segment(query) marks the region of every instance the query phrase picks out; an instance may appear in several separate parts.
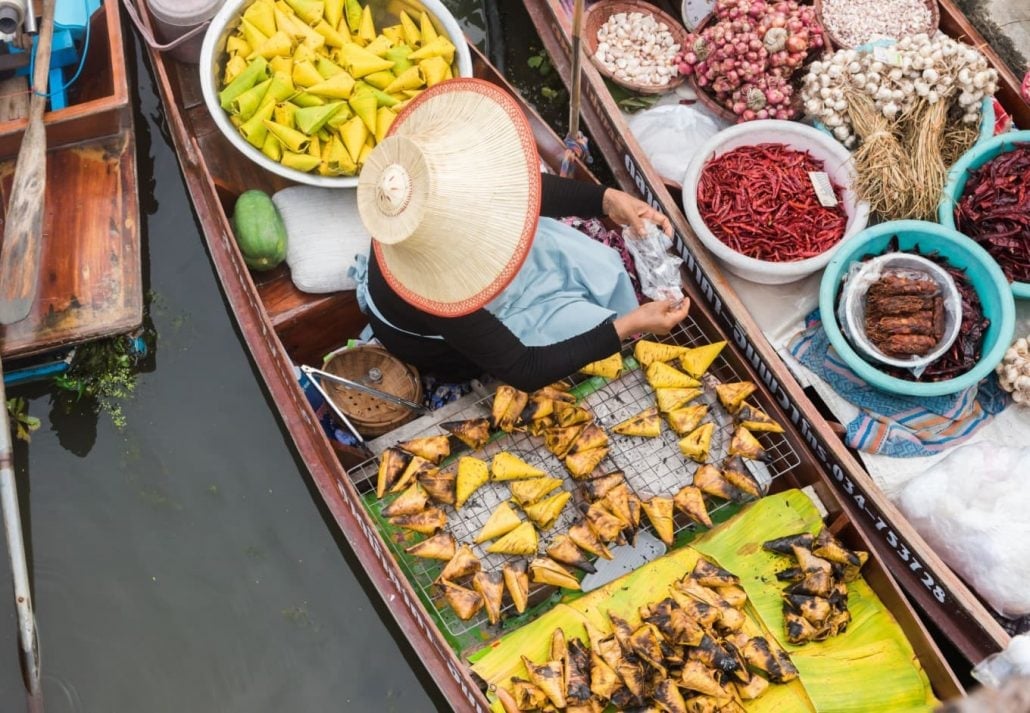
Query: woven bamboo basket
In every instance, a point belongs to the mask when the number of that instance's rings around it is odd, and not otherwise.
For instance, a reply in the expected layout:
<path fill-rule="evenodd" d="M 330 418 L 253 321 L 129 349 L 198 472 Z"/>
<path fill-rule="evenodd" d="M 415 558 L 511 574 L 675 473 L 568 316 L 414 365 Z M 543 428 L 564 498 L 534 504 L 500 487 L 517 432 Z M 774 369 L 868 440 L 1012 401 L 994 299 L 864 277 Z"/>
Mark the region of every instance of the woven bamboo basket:
<path fill-rule="evenodd" d="M 831 49 L 852 49 L 853 46 L 843 43 L 831 30 L 825 23 L 823 17 L 823 5 L 822 0 L 815 0 L 813 2 L 818 22 L 823 28 L 824 36 L 829 39 Z M 931 18 L 930 25 L 924 30 L 928 35 L 933 36 L 936 32 L 939 26 L 940 14 L 939 6 L 937 0 L 922 0 L 930 12 Z"/>
<path fill-rule="evenodd" d="M 655 6 L 641 0 L 602 0 L 587 10 L 583 18 L 582 39 L 590 60 L 600 73 L 613 82 L 632 91 L 642 94 L 664 94 L 676 88 L 686 80 L 684 75 L 676 74 L 667 84 L 659 86 L 641 84 L 616 78 L 611 71 L 599 62 L 595 57 L 598 44 L 597 33 L 611 15 L 622 12 L 637 12 L 653 16 L 668 27 L 676 43 L 682 47 L 686 39 L 688 33 L 679 21 Z"/>
<path fill-rule="evenodd" d="M 325 371 L 420 404 L 422 397 L 422 386 L 417 370 L 394 357 L 381 347 L 366 345 L 341 351 L 333 356 L 324 366 Z M 357 390 L 326 381 L 324 385 L 330 398 L 344 413 L 363 436 L 372 437 L 384 434 L 412 419 L 415 415 L 411 410 Z"/>

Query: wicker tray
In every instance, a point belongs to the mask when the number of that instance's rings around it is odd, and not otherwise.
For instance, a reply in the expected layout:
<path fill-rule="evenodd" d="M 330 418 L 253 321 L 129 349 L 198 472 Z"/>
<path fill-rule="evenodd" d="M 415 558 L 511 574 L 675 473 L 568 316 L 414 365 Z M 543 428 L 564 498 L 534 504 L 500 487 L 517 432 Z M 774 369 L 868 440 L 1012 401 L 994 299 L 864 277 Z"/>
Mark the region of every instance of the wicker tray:
<path fill-rule="evenodd" d="M 325 371 L 416 402 L 421 402 L 422 394 L 421 382 L 417 370 L 389 354 L 386 350 L 376 346 L 366 345 L 341 351 L 331 357 L 324 367 Z M 384 434 L 413 418 L 415 414 L 409 409 L 344 386 L 328 382 L 324 385 L 331 400 L 345 413 L 362 435 L 371 437 Z M 372 378 L 371 370 L 379 370 L 379 380 Z"/>
<path fill-rule="evenodd" d="M 854 46 L 845 44 L 835 36 L 823 20 L 823 5 L 822 0 L 813 0 L 817 20 L 823 29 L 824 36 L 829 40 L 831 49 L 850 49 Z M 937 0 L 923 0 L 931 15 L 930 25 L 925 31 L 928 35 L 932 36 L 938 29 L 940 18 L 940 12 Z"/>
<path fill-rule="evenodd" d="M 616 78 L 610 70 L 595 58 L 598 43 L 597 36 L 599 30 L 611 15 L 622 12 L 638 12 L 653 16 L 668 27 L 676 43 L 682 47 L 687 37 L 687 32 L 679 21 L 656 7 L 642 0 L 602 0 L 587 10 L 583 20 L 582 37 L 589 59 L 601 74 L 613 82 L 632 91 L 643 94 L 664 94 L 681 85 L 686 79 L 685 75 L 677 74 L 666 84 L 661 86 L 645 85 Z"/>

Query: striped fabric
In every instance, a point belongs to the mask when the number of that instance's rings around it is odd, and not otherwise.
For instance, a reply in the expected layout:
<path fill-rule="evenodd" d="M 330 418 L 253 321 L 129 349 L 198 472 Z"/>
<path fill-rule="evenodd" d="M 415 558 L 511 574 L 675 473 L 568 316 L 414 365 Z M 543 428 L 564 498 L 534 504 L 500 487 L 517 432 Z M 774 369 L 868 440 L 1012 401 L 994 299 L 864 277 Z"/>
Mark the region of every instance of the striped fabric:
<path fill-rule="evenodd" d="M 792 339 L 788 346 L 790 353 L 802 364 L 827 383 L 841 396 L 859 409 L 859 415 L 847 425 L 846 441 L 849 446 L 861 451 L 894 457 L 911 457 L 931 455 L 952 447 L 965 440 L 1008 404 L 1008 397 L 999 387 L 994 375 L 975 386 L 953 395 L 916 398 L 890 394 L 878 390 L 866 383 L 850 370 L 831 347 L 820 320 L 819 311 L 815 310 L 806 319 L 806 329 Z"/>

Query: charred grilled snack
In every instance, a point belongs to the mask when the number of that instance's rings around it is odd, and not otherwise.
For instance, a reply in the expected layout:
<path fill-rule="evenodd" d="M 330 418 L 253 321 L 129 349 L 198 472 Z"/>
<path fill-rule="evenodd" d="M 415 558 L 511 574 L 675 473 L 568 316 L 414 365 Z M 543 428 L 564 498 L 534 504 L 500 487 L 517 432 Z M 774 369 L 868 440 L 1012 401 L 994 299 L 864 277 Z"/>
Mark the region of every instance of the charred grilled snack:
<path fill-rule="evenodd" d="M 757 386 L 752 382 L 733 382 L 735 383 L 720 384 L 716 386 L 716 391 L 719 401 L 729 413 L 734 414 L 741 410 L 745 400 L 757 390 Z"/>
<path fill-rule="evenodd" d="M 397 448 L 387 448 L 381 455 L 378 469 L 376 494 L 381 499 L 386 492 L 400 477 L 405 470 L 412 456 Z"/>
<path fill-rule="evenodd" d="M 713 526 L 705 505 L 702 491 L 691 484 L 680 489 L 674 496 L 673 501 L 676 508 L 683 512 L 694 522 L 709 528 Z"/>
<path fill-rule="evenodd" d="M 520 709 L 514 695 L 506 689 L 496 686 L 491 686 L 491 689 L 498 699 L 504 713 L 519 713 Z"/>
<path fill-rule="evenodd" d="M 582 482 L 581 486 L 588 500 L 592 502 L 603 498 L 612 489 L 620 484 L 625 482 L 625 476 L 623 471 L 619 470 Z"/>
<path fill-rule="evenodd" d="M 623 524 L 623 529 L 634 527 L 634 520 L 630 502 L 630 492 L 627 484 L 624 482 L 617 485 L 608 491 L 600 502 L 605 508 L 619 519 Z"/>
<path fill-rule="evenodd" d="M 657 407 L 651 407 L 621 422 L 613 427 L 612 431 L 621 435 L 651 438 L 659 436 L 661 432 L 661 420 L 659 416 Z"/>
<path fill-rule="evenodd" d="M 441 428 L 447 431 L 471 449 L 476 450 L 482 447 L 490 440 L 490 425 L 488 419 L 483 418 L 460 421 L 445 422 L 440 424 Z"/>
<path fill-rule="evenodd" d="M 860 554 L 847 549 L 824 527 L 814 541 L 811 549 L 813 554 L 831 562 L 854 567 L 861 567 L 863 563 Z"/>
<path fill-rule="evenodd" d="M 431 507 L 412 515 L 404 515 L 387 519 L 392 525 L 430 536 L 446 525 L 447 517 L 443 511 L 435 507 Z"/>
<path fill-rule="evenodd" d="M 740 579 L 735 575 L 701 557 L 696 563 L 691 575 L 700 585 L 711 588 L 736 586 L 740 584 Z"/>
<path fill-rule="evenodd" d="M 454 505 L 456 501 L 456 473 L 450 470 L 438 470 L 421 474 L 418 479 L 431 499 L 439 503 Z"/>
<path fill-rule="evenodd" d="M 669 643 L 679 646 L 695 646 L 699 644 L 704 634 L 701 624 L 672 598 L 668 597 L 655 604 L 646 605 L 640 608 L 641 619 L 655 625 Z"/>
<path fill-rule="evenodd" d="M 667 713 L 687 713 L 686 703 L 675 682 L 671 679 L 664 679 L 656 688 L 652 695 L 654 702 L 663 711 Z"/>
<path fill-rule="evenodd" d="M 550 702 L 559 709 L 566 706 L 564 678 L 561 663 L 556 661 L 550 661 L 544 664 L 536 664 L 523 655 L 522 660 L 528 674 L 530 681 L 543 691 Z"/>
<path fill-rule="evenodd" d="M 488 546 L 485 550 L 489 553 L 517 555 L 531 555 L 536 554 L 538 547 L 538 538 L 536 530 L 530 522 L 521 522 L 518 526 Z"/>
<path fill-rule="evenodd" d="M 593 422 L 593 415 L 585 409 L 577 405 L 565 402 L 556 402 L 554 409 L 556 419 L 558 427 L 568 427 L 581 424 L 585 425 Z"/>
<path fill-rule="evenodd" d="M 432 476 L 439 471 L 432 462 L 418 456 L 412 456 L 403 472 L 390 488 L 389 492 L 399 492 L 406 489 L 419 478 Z"/>
<path fill-rule="evenodd" d="M 816 628 L 821 628 L 826 622 L 833 610 L 828 599 L 807 595 L 785 594 L 785 605 L 793 612 L 800 615 Z"/>
<path fill-rule="evenodd" d="M 618 352 L 604 359 L 587 364 L 578 371 L 583 374 L 602 377 L 610 380 L 619 378 L 623 370 L 623 361 L 620 353 Z"/>
<path fill-rule="evenodd" d="M 529 396 L 526 392 L 518 390 L 506 385 L 501 385 L 495 395 L 492 412 L 493 426 L 507 433 L 513 432 L 521 423 L 521 414 L 528 404 Z M 506 391 L 503 395 L 502 390 Z"/>
<path fill-rule="evenodd" d="M 584 551 L 606 559 L 612 559 L 612 555 L 605 545 L 599 538 L 596 532 L 587 520 L 583 519 L 579 519 L 568 529 L 568 535 L 575 545 Z"/>
<path fill-rule="evenodd" d="M 576 703 L 587 703 L 592 697 L 590 672 L 591 668 L 591 662 L 590 653 L 580 640 L 572 639 L 567 643 L 566 673 L 566 695 L 570 707 Z M 552 657 L 554 657 L 553 646 L 552 644 Z"/>
<path fill-rule="evenodd" d="M 564 460 L 565 467 L 573 477 L 577 479 L 581 479 L 588 478 L 600 464 L 603 459 L 607 456 L 609 448 L 606 446 L 579 452 L 568 456 Z"/>
<path fill-rule="evenodd" d="M 439 575 L 438 580 L 445 580 L 453 582 L 465 577 L 470 576 L 481 570 L 481 565 L 480 561 L 472 551 L 469 545 L 463 543 L 457 550 L 453 558 L 449 561 Z"/>
<path fill-rule="evenodd" d="M 552 527 L 572 495 L 570 492 L 562 490 L 552 496 L 533 504 L 523 506 L 523 510 L 529 519 L 541 530 L 546 530 Z"/>
<path fill-rule="evenodd" d="M 545 446 L 551 453 L 560 458 L 564 457 L 572 446 L 579 434 L 584 429 L 584 424 L 576 424 L 566 427 L 555 427 L 548 430 L 544 436 L 545 442 Z"/>
<path fill-rule="evenodd" d="M 500 621 L 504 587 L 503 578 L 501 572 L 488 572 L 478 571 L 473 577 L 473 588 L 482 598 L 490 623 L 495 625 Z"/>
<path fill-rule="evenodd" d="M 477 458 L 465 456 L 459 459 L 457 468 L 455 509 L 460 509 L 476 490 L 489 480 L 489 468 L 485 462 Z"/>
<path fill-rule="evenodd" d="M 795 546 L 809 550 L 813 546 L 814 538 L 810 533 L 804 532 L 783 537 L 767 541 L 763 543 L 763 549 L 772 552 L 783 555 L 791 556 L 795 553 L 793 549 Z"/>
<path fill-rule="evenodd" d="M 562 401 L 572 403 L 576 403 L 576 397 L 569 392 L 570 385 L 564 382 L 559 381 L 533 392 L 533 395 L 552 399 L 556 402 Z"/>
<path fill-rule="evenodd" d="M 764 637 L 753 637 L 741 648 L 741 652 L 748 666 L 759 673 L 773 683 L 786 683 L 798 677 L 798 672 L 785 653 L 777 648 L 773 648 Z"/>
<path fill-rule="evenodd" d="M 693 485 L 704 493 L 726 500 L 734 500 L 739 496 L 739 492 L 725 479 L 719 469 L 709 463 L 696 470 L 693 479 Z"/>
<path fill-rule="evenodd" d="M 761 460 L 765 458 L 765 450 L 752 433 L 742 426 L 738 426 L 731 438 L 728 453 L 729 457 L 739 456 L 755 460 Z"/>
<path fill-rule="evenodd" d="M 478 544 L 503 536 L 518 527 L 522 522 L 506 500 L 493 511 L 474 541 Z"/>
<path fill-rule="evenodd" d="M 574 567 L 588 573 L 593 573 L 597 570 L 586 558 L 582 552 L 568 535 L 558 535 L 546 550 L 547 555 L 558 562 Z"/>
<path fill-rule="evenodd" d="M 512 693 L 518 711 L 529 711 L 538 710 L 544 707 L 548 703 L 548 699 L 545 693 L 541 689 L 531 682 L 517 677 L 512 677 L 512 684 L 513 688 Z"/>
<path fill-rule="evenodd" d="M 518 390 L 508 385 L 500 385 L 495 392 L 491 410 L 491 426 L 499 429 L 501 421 L 507 412 L 509 406 L 514 400 Z"/>
<path fill-rule="evenodd" d="M 437 583 L 443 590 L 446 600 L 460 620 L 466 621 L 472 618 L 483 607 L 484 603 L 482 596 L 476 592 L 446 580 L 441 580 Z"/>
<path fill-rule="evenodd" d="M 537 437 L 544 437 L 548 431 L 556 426 L 556 422 L 553 415 L 548 415 L 534 420 L 530 420 L 527 425 L 527 432 L 531 435 Z"/>
<path fill-rule="evenodd" d="M 421 457 L 431 462 L 435 465 L 439 465 L 443 459 L 450 455 L 450 437 L 443 434 L 426 437 L 405 441 L 398 444 L 399 448 L 407 452 Z"/>
<path fill-rule="evenodd" d="M 654 496 L 649 500 L 641 502 L 643 509 L 661 539 L 667 546 L 671 547 L 674 539 L 674 521 L 673 498 Z"/>
<path fill-rule="evenodd" d="M 741 459 L 737 458 L 732 458 L 723 463 L 722 474 L 723 478 L 735 488 L 740 491 L 759 499 L 763 494 L 761 485 L 755 477 L 749 472 Z"/>
<path fill-rule="evenodd" d="M 752 432 L 784 433 L 783 427 L 762 410 L 750 404 L 745 403 L 741 409 L 736 415 L 737 423 Z"/>
<path fill-rule="evenodd" d="M 545 471 L 530 465 L 518 456 L 508 452 L 499 452 L 492 458 L 490 469 L 493 480 L 498 481 L 506 481 L 542 477 L 548 475 Z"/>
<path fill-rule="evenodd" d="M 745 590 L 739 586 L 722 586 L 716 588 L 717 594 L 721 597 L 731 606 L 736 609 L 743 609 L 747 601 L 747 595 Z"/>
<path fill-rule="evenodd" d="M 818 629 L 803 617 L 801 615 L 785 609 L 784 620 L 787 638 L 789 642 L 796 645 L 806 643 L 817 639 L 818 633 Z"/>
<path fill-rule="evenodd" d="M 545 419 L 553 414 L 554 408 L 554 399 L 545 396 L 539 395 L 539 392 L 535 392 L 529 398 L 519 418 L 531 433 L 533 429 L 533 423 Z"/>
<path fill-rule="evenodd" d="M 527 571 L 527 563 L 522 560 L 505 563 L 502 569 L 502 575 L 507 589 L 517 612 L 521 614 L 525 611 L 528 602 L 529 588 L 529 581 Z"/>
<path fill-rule="evenodd" d="M 678 435 L 683 436 L 689 433 L 699 426 L 708 413 L 708 406 L 703 404 L 698 404 L 672 410 L 665 414 L 666 419 L 669 425 Z"/>
<path fill-rule="evenodd" d="M 689 660 L 684 663 L 680 677 L 677 682 L 679 686 L 685 689 L 706 695 L 717 697 L 725 696 L 725 690 L 715 677 L 714 672 L 699 660 Z"/>
<path fill-rule="evenodd" d="M 791 567 L 777 572 L 776 577 L 778 581 L 792 583 L 801 581 L 805 576 L 805 572 L 799 567 Z"/>
<path fill-rule="evenodd" d="M 666 676 L 667 672 L 663 663 L 664 657 L 661 644 L 662 638 L 658 630 L 654 625 L 645 622 L 632 632 L 629 641 L 632 652 L 639 658 L 654 668 L 661 672 L 662 677 Z"/>
<path fill-rule="evenodd" d="M 725 346 L 725 340 L 685 350 L 679 355 L 679 366 L 687 373 L 696 378 L 700 378 L 703 376 Z"/>
<path fill-rule="evenodd" d="M 579 590 L 580 586 L 579 581 L 567 570 L 561 565 L 548 557 L 536 557 L 529 565 L 530 574 L 534 582 L 552 585 L 568 589 Z"/>
<path fill-rule="evenodd" d="M 452 559 L 456 553 L 457 545 L 454 537 L 449 533 L 440 533 L 409 547 L 404 551 L 420 558 L 448 561 Z"/>
<path fill-rule="evenodd" d="M 609 437 L 600 426 L 594 423 L 588 423 L 579 434 L 566 455 L 567 457 L 579 453 L 599 448 L 606 448 L 609 443 Z"/>
<path fill-rule="evenodd" d="M 703 463 L 707 462 L 712 437 L 715 430 L 715 423 L 705 423 L 680 440 L 678 444 L 681 453 L 699 463 Z"/>
<path fill-rule="evenodd" d="M 621 533 L 624 526 L 623 522 L 609 511 L 600 503 L 595 503 L 590 505 L 585 514 L 588 522 L 593 530 L 602 541 L 606 543 L 615 541 Z"/>
<path fill-rule="evenodd" d="M 696 379 L 663 362 L 655 362 L 646 367 L 646 378 L 653 389 L 668 388 L 693 388 L 700 387 L 701 383 Z"/>
<path fill-rule="evenodd" d="M 405 515 L 412 515 L 424 510 L 429 500 L 429 496 L 419 482 L 415 481 L 408 489 L 403 492 L 391 503 L 382 510 L 383 517 L 393 517 Z"/>
<path fill-rule="evenodd" d="M 568 662 L 568 646 L 562 628 L 557 626 L 552 632 L 550 644 L 550 652 L 549 661 L 557 662 L 562 675 L 562 690 L 564 695 L 568 698 L 568 683 L 569 679 Z"/>
<path fill-rule="evenodd" d="M 659 388 L 655 390 L 657 405 L 660 412 L 665 413 L 682 408 L 695 399 L 702 395 L 703 391 L 701 388 L 679 387 L 674 388 Z"/>
<path fill-rule="evenodd" d="M 595 647 L 591 645 L 590 658 L 591 663 L 590 672 L 590 691 L 603 700 L 610 700 L 615 693 L 622 685 L 619 675 L 615 671 L 600 655 Z"/>
<path fill-rule="evenodd" d="M 754 700 L 761 696 L 768 688 L 770 684 L 763 676 L 754 675 L 747 684 L 737 683 L 735 685 L 736 690 L 741 699 L 746 700 Z"/>
<path fill-rule="evenodd" d="M 634 357 L 640 364 L 646 367 L 655 362 L 667 362 L 681 356 L 688 351 L 686 348 L 676 345 L 661 343 L 645 340 L 639 340 L 634 347 Z"/>
<path fill-rule="evenodd" d="M 513 481 L 509 484 L 510 491 L 514 500 L 522 507 L 538 501 L 560 486 L 563 480 L 547 476 L 529 479 Z"/>

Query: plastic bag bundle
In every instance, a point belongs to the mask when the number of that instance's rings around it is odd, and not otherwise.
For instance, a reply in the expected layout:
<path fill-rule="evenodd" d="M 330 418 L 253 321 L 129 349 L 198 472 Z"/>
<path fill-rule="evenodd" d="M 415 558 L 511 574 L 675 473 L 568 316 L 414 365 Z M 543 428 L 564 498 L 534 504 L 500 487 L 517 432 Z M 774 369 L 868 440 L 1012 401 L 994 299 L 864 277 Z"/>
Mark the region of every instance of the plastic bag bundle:
<path fill-rule="evenodd" d="M 1030 509 L 1030 448 L 1014 448 L 988 442 L 980 442 L 959 448 L 904 485 L 897 503 L 904 514 L 934 550 L 996 610 L 1005 617 L 1016 618 L 1030 614 L 1030 520 L 1026 517 Z"/>
<path fill-rule="evenodd" d="M 995 688 L 1000 688 L 1005 682 L 1011 678 L 1020 676 L 1025 677 L 1030 676 L 1030 634 L 1025 634 L 1012 638 L 1007 648 L 1002 652 L 989 656 L 977 665 L 972 672 L 974 677 L 983 684 Z"/>
<path fill-rule="evenodd" d="M 710 116 L 698 105 L 671 104 L 658 106 L 632 115 L 627 122 L 633 135 L 658 172 L 664 179 L 680 182 L 694 152 L 728 124 Z"/>
<path fill-rule="evenodd" d="M 677 302 L 683 299 L 682 284 L 680 270 L 682 259 L 669 253 L 673 243 L 659 228 L 649 221 L 645 221 L 646 232 L 643 237 L 638 236 L 627 226 L 623 231 L 623 236 L 626 247 L 632 255 L 640 281 L 641 289 L 644 294 L 654 300 L 671 300 Z"/>

